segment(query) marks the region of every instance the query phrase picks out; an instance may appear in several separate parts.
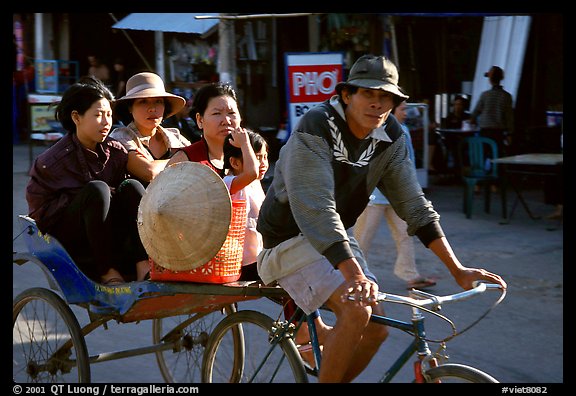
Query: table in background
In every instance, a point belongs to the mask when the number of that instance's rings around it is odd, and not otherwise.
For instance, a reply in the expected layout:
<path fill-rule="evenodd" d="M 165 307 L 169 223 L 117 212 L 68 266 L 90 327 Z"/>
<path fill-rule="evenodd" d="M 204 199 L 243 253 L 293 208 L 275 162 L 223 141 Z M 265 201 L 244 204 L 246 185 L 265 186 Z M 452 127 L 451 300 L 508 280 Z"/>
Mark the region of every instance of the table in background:
<path fill-rule="evenodd" d="M 560 171 L 563 164 L 563 154 L 551 153 L 529 153 L 499 158 L 491 161 L 502 166 L 502 170 L 501 174 L 507 184 L 511 185 L 516 194 L 516 199 L 511 209 L 509 217 L 503 212 L 503 224 L 509 223 L 518 202 L 519 200 L 528 214 L 534 220 L 540 218 L 532 213 L 523 196 L 521 186 L 523 183 L 515 183 L 511 175 L 519 175 L 523 182 L 527 176 L 549 177 L 552 176 L 557 176 Z M 506 188 L 505 187 L 502 192 L 505 201 Z"/>

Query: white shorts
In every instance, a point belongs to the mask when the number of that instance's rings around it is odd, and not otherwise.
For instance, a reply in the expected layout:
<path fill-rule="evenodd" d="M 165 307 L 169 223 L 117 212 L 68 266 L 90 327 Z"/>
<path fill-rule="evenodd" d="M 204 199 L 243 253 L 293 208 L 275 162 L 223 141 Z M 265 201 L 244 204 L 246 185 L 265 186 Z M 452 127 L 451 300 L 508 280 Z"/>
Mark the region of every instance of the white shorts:
<path fill-rule="evenodd" d="M 309 263 L 301 268 L 277 280 L 280 285 L 292 298 L 299 307 L 307 314 L 311 313 L 322 306 L 336 289 L 344 282 L 344 278 L 339 270 L 335 269 L 333 265 L 323 256 L 309 246 L 308 249 L 302 249 L 301 254 L 307 254 L 308 258 L 300 256 L 299 259 L 309 259 Z M 350 245 L 355 255 L 367 278 L 377 283 L 375 275 L 368 268 L 366 262 L 356 240 L 351 236 L 349 231 L 350 241 Z"/>

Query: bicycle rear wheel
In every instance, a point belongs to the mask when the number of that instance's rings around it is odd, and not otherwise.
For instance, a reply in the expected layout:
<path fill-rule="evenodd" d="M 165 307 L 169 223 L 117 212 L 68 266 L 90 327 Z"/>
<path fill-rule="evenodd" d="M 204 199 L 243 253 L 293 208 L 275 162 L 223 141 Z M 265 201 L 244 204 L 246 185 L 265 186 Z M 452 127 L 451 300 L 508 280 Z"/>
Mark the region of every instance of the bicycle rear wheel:
<path fill-rule="evenodd" d="M 58 295 L 50 290 L 43 288 L 30 288 L 21 293 L 14 299 L 13 306 L 13 380 L 18 383 L 87 383 L 91 381 L 90 363 L 85 340 L 76 317 L 66 302 Z"/>
<path fill-rule="evenodd" d="M 496 383 L 500 382 L 488 374 L 478 369 L 469 366 L 458 364 L 448 363 L 436 367 L 430 368 L 424 373 L 424 377 L 427 383 L 487 383 Z"/>
<path fill-rule="evenodd" d="M 256 311 L 244 310 L 229 315 L 218 324 L 210 336 L 204 355 L 204 360 L 202 366 L 202 381 L 215 383 L 222 382 L 258 382 L 309 382 L 303 363 L 292 339 L 284 336 L 277 338 L 272 337 L 273 328 L 276 326 L 273 320 L 268 316 Z"/>
<path fill-rule="evenodd" d="M 172 349 L 155 352 L 158 365 L 164 380 L 168 383 L 197 383 L 200 379 L 200 373 L 203 356 L 211 332 L 222 319 L 236 310 L 233 304 L 217 311 L 197 313 L 189 315 L 179 315 L 153 320 L 152 327 L 153 344 L 168 343 L 173 345 Z"/>

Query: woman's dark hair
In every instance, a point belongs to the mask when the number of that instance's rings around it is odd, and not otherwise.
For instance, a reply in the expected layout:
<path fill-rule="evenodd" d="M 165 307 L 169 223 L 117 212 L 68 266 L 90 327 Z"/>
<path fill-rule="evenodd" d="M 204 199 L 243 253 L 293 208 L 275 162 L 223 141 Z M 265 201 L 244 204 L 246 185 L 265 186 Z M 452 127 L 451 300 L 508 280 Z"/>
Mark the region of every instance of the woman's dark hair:
<path fill-rule="evenodd" d="M 233 87 L 229 84 L 221 82 L 214 83 L 211 83 L 203 86 L 195 93 L 191 109 L 189 113 L 191 118 L 196 122 L 196 114 L 204 115 L 208 105 L 209 101 L 213 98 L 221 96 L 229 96 L 237 102 L 237 97 Z"/>
<path fill-rule="evenodd" d="M 224 143 L 224 169 L 231 169 L 230 158 L 238 158 L 242 159 L 242 153 L 241 148 L 235 147 L 230 143 L 231 135 L 229 135 L 226 139 Z M 250 143 L 255 153 L 257 153 L 261 151 L 263 147 L 267 148 L 268 144 L 266 140 L 259 134 L 249 129 L 245 129 L 249 136 Z"/>
<path fill-rule="evenodd" d="M 126 126 L 133 121 L 133 117 L 129 110 L 132 105 L 136 99 L 125 99 L 127 100 L 116 101 L 113 103 L 114 117 L 122 122 Z M 172 113 L 172 106 L 169 100 L 164 100 L 164 107 L 163 119 L 166 119 L 168 114 Z"/>
<path fill-rule="evenodd" d="M 108 88 L 98 79 L 92 76 L 81 77 L 81 79 L 66 90 L 56 108 L 55 113 L 56 120 L 59 120 L 64 129 L 71 133 L 76 133 L 76 126 L 72 118 L 72 112 L 76 111 L 82 116 L 97 100 L 106 99 L 110 102 L 115 98 Z"/>

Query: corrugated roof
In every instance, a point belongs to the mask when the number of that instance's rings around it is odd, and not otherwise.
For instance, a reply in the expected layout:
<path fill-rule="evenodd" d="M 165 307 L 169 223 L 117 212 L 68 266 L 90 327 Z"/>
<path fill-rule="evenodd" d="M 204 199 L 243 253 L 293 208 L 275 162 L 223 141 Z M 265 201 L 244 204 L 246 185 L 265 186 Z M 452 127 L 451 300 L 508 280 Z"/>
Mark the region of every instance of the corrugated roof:
<path fill-rule="evenodd" d="M 111 27 L 118 29 L 143 30 L 170 32 L 203 34 L 218 23 L 219 19 L 196 19 L 195 16 L 206 15 L 211 15 L 216 16 L 220 13 L 131 13 Z"/>

